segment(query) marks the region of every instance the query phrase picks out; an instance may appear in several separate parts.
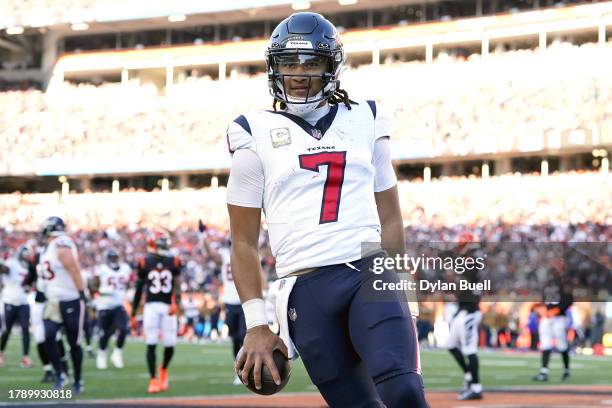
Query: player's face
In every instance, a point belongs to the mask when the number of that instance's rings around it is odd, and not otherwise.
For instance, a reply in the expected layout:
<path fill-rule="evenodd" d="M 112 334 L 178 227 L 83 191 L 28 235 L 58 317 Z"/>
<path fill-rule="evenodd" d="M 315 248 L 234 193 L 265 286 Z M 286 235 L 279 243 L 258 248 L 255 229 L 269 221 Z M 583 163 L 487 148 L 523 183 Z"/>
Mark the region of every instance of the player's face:
<path fill-rule="evenodd" d="M 325 58 L 313 55 L 294 55 L 277 57 L 278 71 L 282 75 L 284 88 L 289 96 L 312 99 L 323 87 L 322 76 L 325 71 L 327 62 Z"/>

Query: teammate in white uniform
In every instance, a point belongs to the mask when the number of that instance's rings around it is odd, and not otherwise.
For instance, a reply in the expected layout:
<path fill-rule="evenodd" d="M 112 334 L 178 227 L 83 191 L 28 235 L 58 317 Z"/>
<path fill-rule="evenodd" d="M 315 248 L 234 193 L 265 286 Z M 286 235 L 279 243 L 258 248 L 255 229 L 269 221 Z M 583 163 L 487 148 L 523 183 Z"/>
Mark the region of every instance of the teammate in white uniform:
<path fill-rule="evenodd" d="M 77 249 L 75 243 L 65 232 L 66 227 L 63 220 L 58 217 L 49 217 L 43 225 L 41 232 L 42 239 L 47 241 L 46 246 L 40 258 L 40 262 L 47 300 L 44 313 L 45 340 L 48 353 L 56 374 L 55 390 L 63 388 L 67 382 L 67 374 L 61 364 L 56 338 L 58 331 L 63 328 L 69 345 L 74 374 L 73 393 L 78 394 L 85 390 L 81 375 L 83 355 L 81 344 L 85 314 L 85 286 L 81 276 Z"/>
<path fill-rule="evenodd" d="M 115 367 L 120 368 L 124 367 L 122 349 L 129 330 L 129 323 L 124 304 L 132 272 L 131 268 L 127 263 L 121 262 L 117 249 L 110 248 L 105 255 L 105 263 L 97 266 L 94 272 L 93 288 L 99 295 L 95 301 L 95 305 L 98 315 L 98 321 L 101 332 L 96 363 L 98 369 L 107 369 L 107 348 L 110 337 L 113 333 L 117 332 L 116 346 L 111 356 L 111 361 Z"/>
<path fill-rule="evenodd" d="M 0 368 L 4 363 L 4 353 L 13 325 L 18 322 L 22 330 L 22 344 L 23 350 L 21 362 L 21 366 L 25 368 L 33 367 L 29 356 L 30 342 L 30 334 L 29 330 L 30 318 L 30 308 L 24 286 L 24 282 L 28 274 L 28 260 L 31 255 L 29 248 L 26 246 L 22 246 L 17 249 L 16 254 L 5 262 L 4 266 L 0 266 L 0 273 L 3 285 L 2 296 L 4 304 L 4 331 L 0 339 Z"/>
<path fill-rule="evenodd" d="M 312 380 L 330 407 L 365 406 L 426 407 L 414 324 L 409 313 L 398 300 L 359 302 L 369 285 L 361 277 L 372 277 L 367 264 L 373 258 L 362 252 L 362 243 L 382 243 L 382 247 L 395 252 L 404 248 L 404 230 L 389 145 L 390 123 L 374 101 L 353 102 L 340 87 L 339 75 L 345 59 L 342 43 L 335 27 L 321 15 L 313 13 L 296 13 L 280 23 L 272 33 L 267 51 L 268 83 L 274 101 L 273 110 L 238 116 L 228 127 L 228 147 L 233 155 L 227 195 L 232 237 L 232 271 L 243 306 L 248 331 L 236 367 L 245 383 L 252 368 L 255 386 L 260 386 L 260 365 L 267 365 L 278 384 L 281 380 L 272 358 L 274 348 L 287 352 L 284 342 L 268 329 L 260 275 L 258 244 L 261 210 L 265 212 L 272 252 L 276 259 L 276 271 L 279 277 L 296 276 L 289 301 L 288 330 Z M 382 279 L 392 279 L 394 274 L 386 273 Z"/>
<path fill-rule="evenodd" d="M 31 287 L 35 288 L 34 302 L 31 306 L 31 324 L 35 342 L 44 373 L 41 382 L 46 383 L 54 382 L 54 376 L 51 363 L 45 343 L 44 318 L 44 308 L 46 300 L 44 278 L 43 279 L 44 271 L 40 263 L 40 254 L 44 251 L 44 247 L 39 245 L 34 239 L 26 244 L 32 249 L 33 254 L 29 260 L 28 271 L 27 285 Z M 60 358 L 61 364 L 65 367 L 63 371 L 68 372 L 64 345 L 59 331 L 57 337 L 58 348 L 60 351 Z"/>
<path fill-rule="evenodd" d="M 221 269 L 221 279 L 223 286 L 222 291 L 222 295 L 220 299 L 225 313 L 225 322 L 228 327 L 228 333 L 232 341 L 232 347 L 234 359 L 242 346 L 246 332 L 246 324 L 241 304 L 232 273 L 230 259 L 231 256 L 229 248 L 221 248 L 218 250 L 213 249 L 208 241 L 207 233 L 200 222 L 200 237 L 203 246 L 211 258 Z M 237 375 L 233 381 L 234 386 L 242 383 Z"/>

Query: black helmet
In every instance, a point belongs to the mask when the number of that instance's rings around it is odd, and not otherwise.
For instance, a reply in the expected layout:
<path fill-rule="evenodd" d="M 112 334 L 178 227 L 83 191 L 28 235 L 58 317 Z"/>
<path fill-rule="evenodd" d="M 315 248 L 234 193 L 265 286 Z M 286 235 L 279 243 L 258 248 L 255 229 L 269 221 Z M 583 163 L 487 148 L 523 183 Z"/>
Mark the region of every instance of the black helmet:
<path fill-rule="evenodd" d="M 338 78 L 341 69 L 345 61 L 345 57 L 341 40 L 335 26 L 320 14 L 309 12 L 301 12 L 293 14 L 281 22 L 272 33 L 268 47 L 265 54 L 268 73 L 268 84 L 271 95 L 278 101 L 293 104 L 310 104 L 329 99 L 340 86 Z M 292 76 L 308 77 L 308 86 L 314 77 L 320 77 L 323 85 L 320 95 L 307 95 L 303 98 L 291 97 L 284 90 L 284 77 L 289 75 L 281 75 L 279 71 L 279 64 L 285 59 L 297 58 L 301 61 L 306 58 L 317 58 L 325 63 L 325 70 L 320 74 L 315 75 L 305 74 L 294 75 Z"/>
<path fill-rule="evenodd" d="M 28 265 L 29 262 L 32 255 L 32 251 L 29 245 L 27 244 L 23 245 L 21 245 L 17 250 L 17 258 L 20 263 L 25 266 Z"/>
<path fill-rule="evenodd" d="M 41 228 L 40 235 L 42 238 L 46 238 L 50 236 L 56 236 L 66 231 L 66 226 L 62 218 L 56 216 L 52 216 L 47 218 L 43 224 Z"/>
<path fill-rule="evenodd" d="M 109 248 L 111 249 L 108 249 L 105 255 L 105 260 L 108 266 L 112 269 L 117 270 L 119 267 L 119 259 L 120 259 L 118 251 L 114 248 Z"/>

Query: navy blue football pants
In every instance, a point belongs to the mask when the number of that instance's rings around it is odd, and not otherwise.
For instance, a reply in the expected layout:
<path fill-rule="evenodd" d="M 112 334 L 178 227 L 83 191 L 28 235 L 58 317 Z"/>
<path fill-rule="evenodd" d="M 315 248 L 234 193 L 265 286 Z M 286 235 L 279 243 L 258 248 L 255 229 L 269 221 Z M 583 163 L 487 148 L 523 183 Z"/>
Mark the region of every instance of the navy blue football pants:
<path fill-rule="evenodd" d="M 81 339 L 84 330 L 85 308 L 85 303 L 78 298 L 70 301 L 60 301 L 59 306 L 63 322 L 60 324 L 54 321 L 47 319 L 44 320 L 45 335 L 45 346 L 52 364 L 58 377 L 63 370 L 61 363 L 57 339 L 57 333 L 63 327 L 67 339 L 70 346 L 70 352 L 74 370 L 74 380 L 78 382 L 81 378 L 82 356 Z"/>
<path fill-rule="evenodd" d="M 20 326 L 22 330 L 22 337 L 23 355 L 25 356 L 29 354 L 30 340 L 30 334 L 29 330 L 30 320 L 30 307 L 28 304 L 24 305 L 14 305 L 7 303 L 4 306 L 4 330 L 0 339 L 0 352 L 4 351 L 6 347 L 13 325 L 17 322 Z"/>
<path fill-rule="evenodd" d="M 106 350 L 109 340 L 113 333 L 117 332 L 116 346 L 121 349 L 129 332 L 129 326 L 128 317 L 124 307 L 122 306 L 118 306 L 111 309 L 103 309 L 98 311 L 98 322 L 100 326 L 101 332 L 99 340 L 99 350 Z"/>
<path fill-rule="evenodd" d="M 372 293 L 372 281 L 381 277 L 368 272 L 359 272 L 344 264 L 319 268 L 315 271 L 298 277 L 289 299 L 289 325 L 290 333 L 311 379 L 331 408 L 385 407 L 390 408 L 427 407 L 420 370 L 417 342 L 413 323 L 406 304 L 399 301 L 377 299 Z M 363 260 L 351 263 L 359 270 L 367 269 L 368 261 Z"/>

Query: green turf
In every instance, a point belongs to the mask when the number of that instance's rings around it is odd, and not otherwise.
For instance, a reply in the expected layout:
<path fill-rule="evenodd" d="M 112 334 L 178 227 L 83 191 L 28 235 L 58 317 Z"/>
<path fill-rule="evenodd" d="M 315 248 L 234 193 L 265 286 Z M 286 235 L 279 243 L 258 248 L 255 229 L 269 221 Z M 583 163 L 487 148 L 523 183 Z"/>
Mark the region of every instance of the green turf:
<path fill-rule="evenodd" d="M 250 393 L 242 386 L 233 386 L 232 360 L 229 344 L 210 344 L 204 345 L 178 344 L 170 369 L 171 389 L 160 396 L 187 396 Z M 109 363 L 109 369 L 101 372 L 95 368 L 95 359 L 85 358 L 84 373 L 86 392 L 79 398 L 94 399 L 150 397 L 146 392 L 148 377 L 145 361 L 145 348 L 142 342 L 128 342 L 124 354 L 126 368 L 117 370 Z M 484 351 L 480 353 L 481 377 L 484 387 L 495 388 L 529 385 L 534 385 L 530 379 L 538 370 L 539 356 L 535 354 L 508 354 Z M 6 367 L 0 369 L 0 402 L 8 402 L 8 389 L 49 389 L 49 385 L 39 383 L 41 372 L 40 365 L 32 369 L 19 368 L 20 341 L 14 337 L 8 346 Z M 462 374 L 449 354 L 444 351 L 422 351 L 422 362 L 426 389 L 453 389 L 461 386 Z M 573 356 L 572 361 L 572 376 L 570 384 L 609 385 L 612 362 L 610 357 Z M 315 388 L 308 379 L 302 364 L 299 360 L 293 364 L 292 378 L 285 390 L 291 392 L 313 392 Z M 559 355 L 553 355 L 549 385 L 560 385 L 561 364 Z M 162 348 L 158 345 L 158 364 L 161 360 Z"/>

